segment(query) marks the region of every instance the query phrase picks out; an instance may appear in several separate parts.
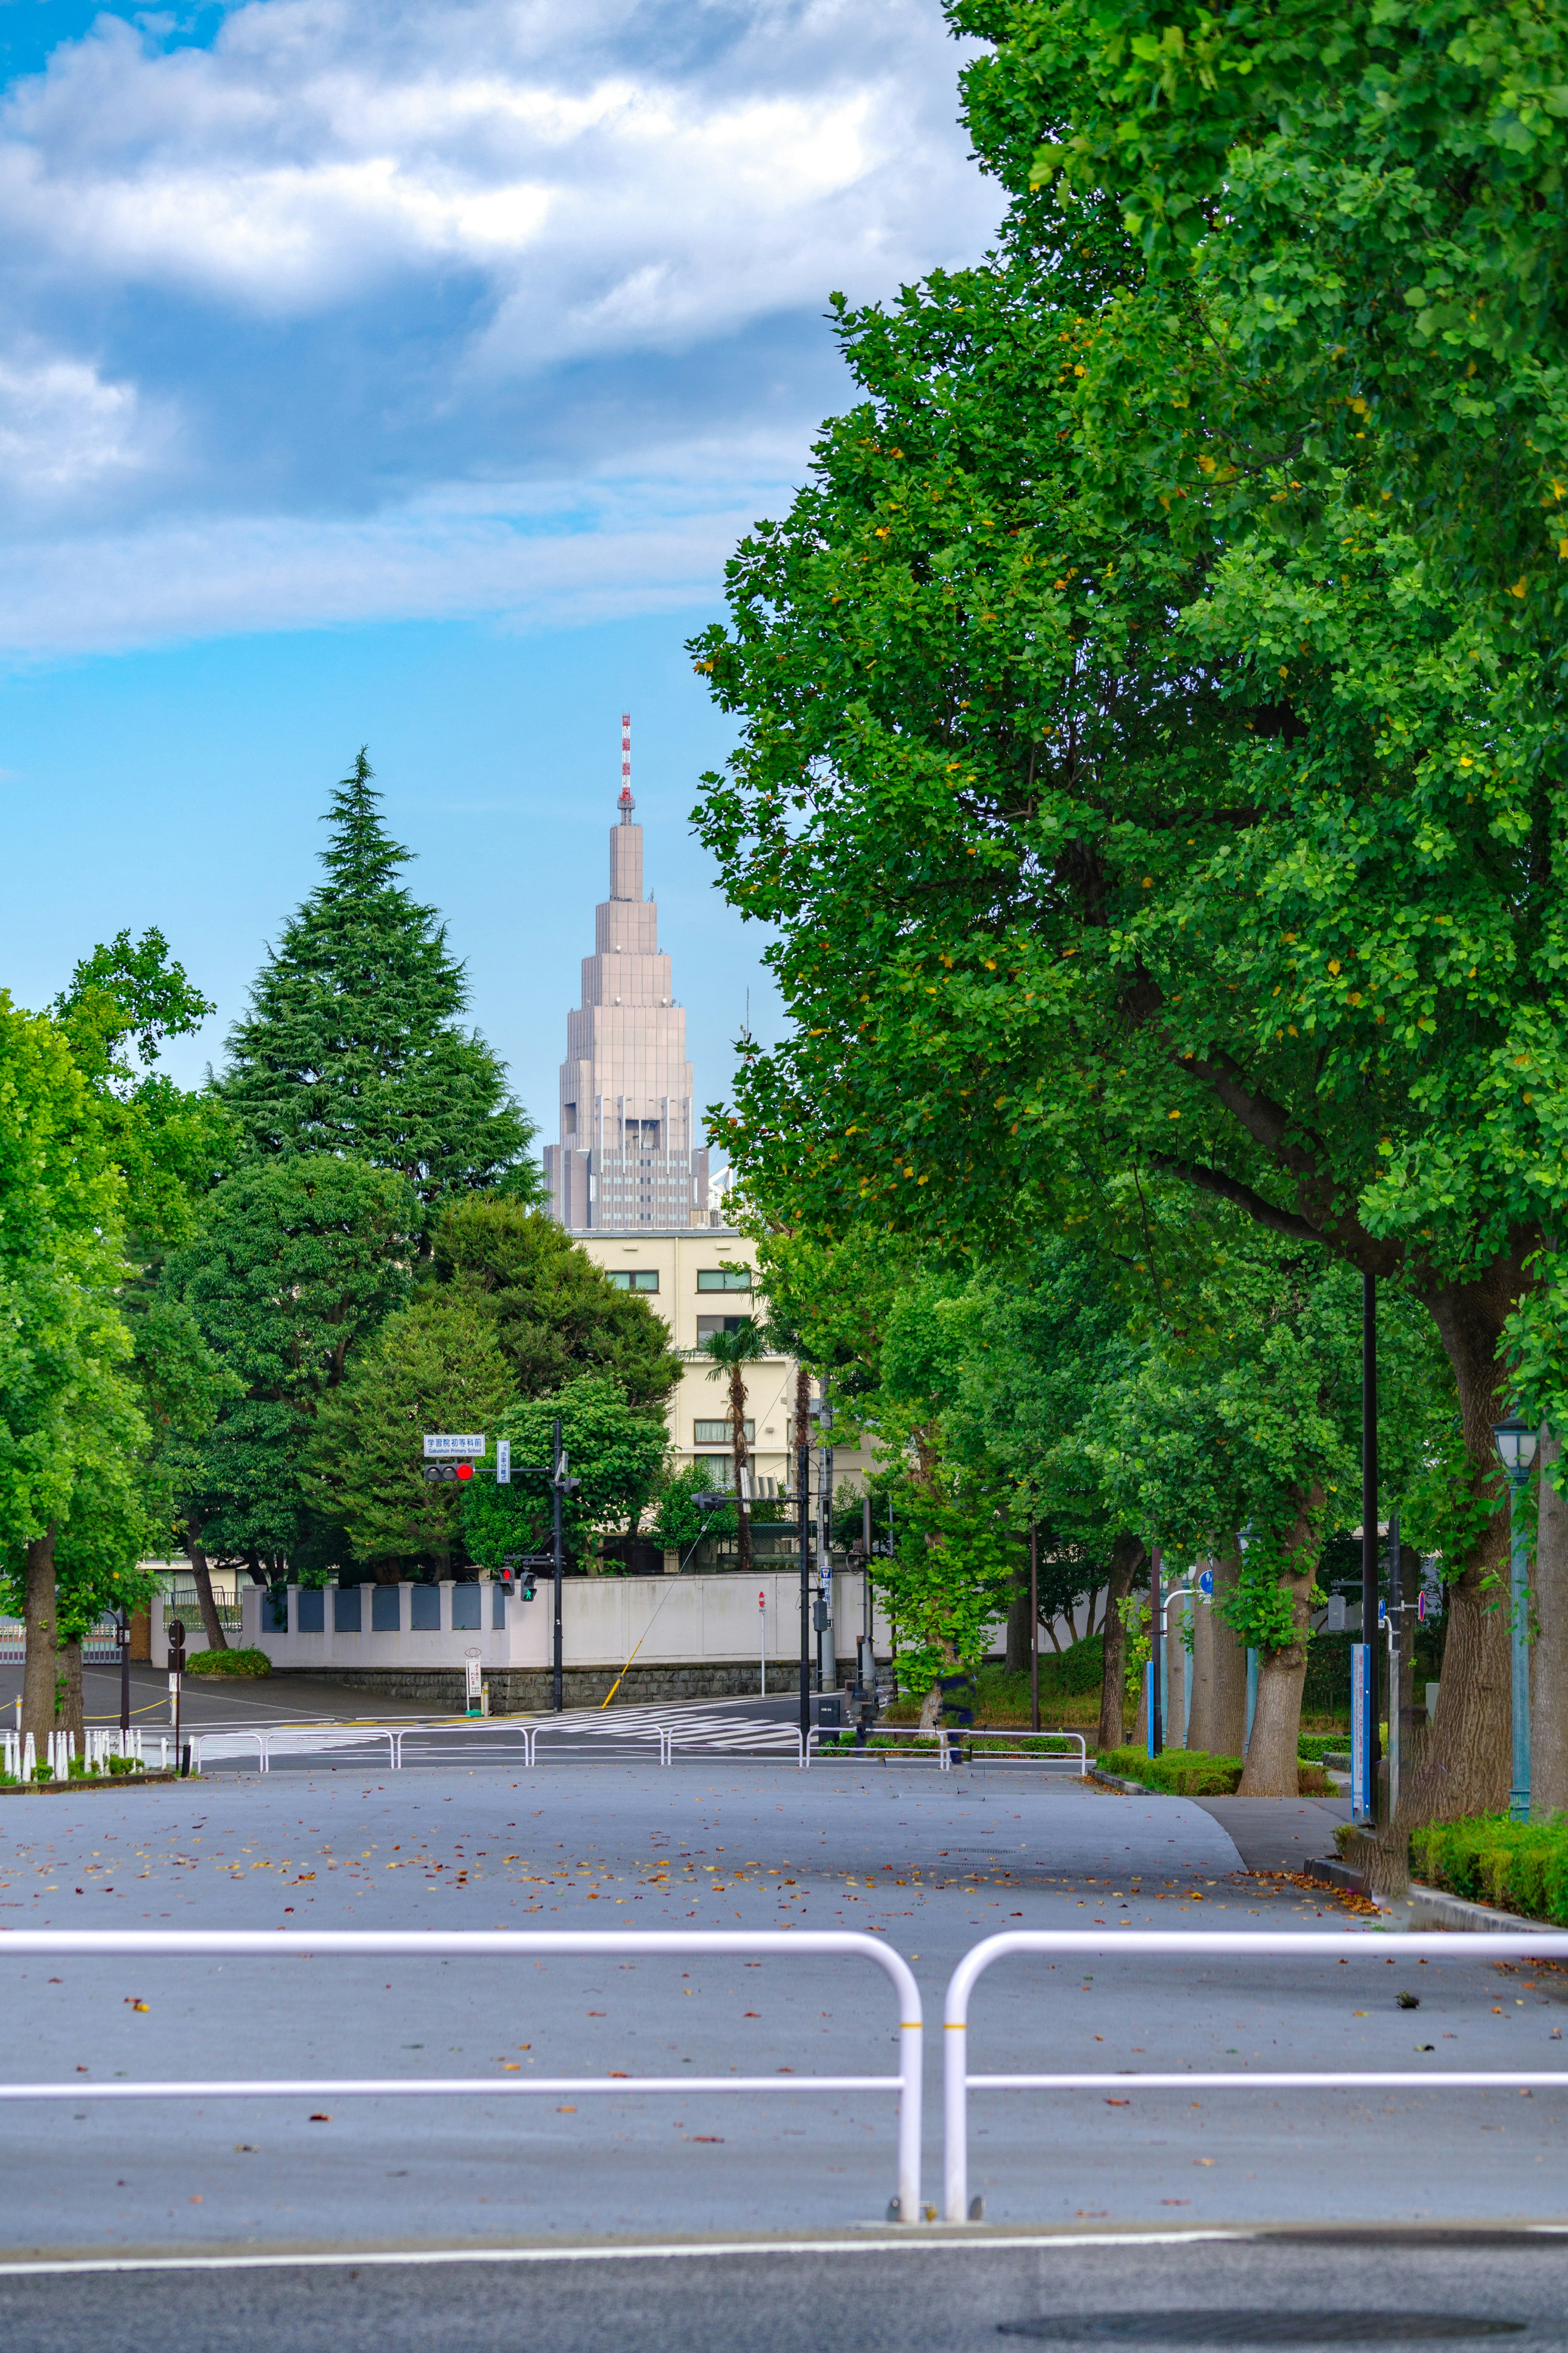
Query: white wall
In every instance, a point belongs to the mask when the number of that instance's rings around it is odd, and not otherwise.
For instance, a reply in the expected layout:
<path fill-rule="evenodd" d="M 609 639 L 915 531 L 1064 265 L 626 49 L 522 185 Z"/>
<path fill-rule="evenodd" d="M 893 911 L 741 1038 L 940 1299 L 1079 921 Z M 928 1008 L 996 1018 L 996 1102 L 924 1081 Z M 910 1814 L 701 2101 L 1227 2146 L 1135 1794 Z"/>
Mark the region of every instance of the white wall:
<path fill-rule="evenodd" d="M 764 1635 L 769 1663 L 798 1661 L 800 1642 L 799 1575 L 768 1568 L 749 1575 L 566 1578 L 563 1592 L 563 1662 L 568 1668 L 623 1667 L 635 1651 L 638 1665 L 748 1662 L 759 1658 Z M 289 1587 L 289 1630 L 273 1629 L 260 1588 L 242 1591 L 244 1641 L 265 1650 L 277 1670 L 461 1667 L 470 1646 L 479 1649 L 482 1669 L 547 1668 L 552 1657 L 552 1599 L 547 1573 L 529 1603 L 515 1594 L 503 1599 L 504 1626 L 493 1626 L 493 1603 L 500 1588 L 489 1581 L 456 1589 L 479 1599 L 482 1624 L 477 1630 L 453 1627 L 453 1584 L 440 1584 L 440 1630 L 415 1630 L 411 1625 L 413 1587 L 382 1589 L 398 1595 L 397 1630 L 369 1631 L 372 1587 L 359 1587 L 361 1631 L 342 1630 L 334 1625 L 336 1587 L 323 1588 L 323 1631 L 298 1630 L 300 1588 Z M 852 1661 L 863 1623 L 863 1577 L 858 1571 L 835 1574 L 833 1618 L 837 1657 Z M 153 1663 L 167 1667 L 163 1610 L 153 1604 Z M 873 1629 L 879 1655 L 890 1650 L 889 1628 L 879 1609 Z"/>

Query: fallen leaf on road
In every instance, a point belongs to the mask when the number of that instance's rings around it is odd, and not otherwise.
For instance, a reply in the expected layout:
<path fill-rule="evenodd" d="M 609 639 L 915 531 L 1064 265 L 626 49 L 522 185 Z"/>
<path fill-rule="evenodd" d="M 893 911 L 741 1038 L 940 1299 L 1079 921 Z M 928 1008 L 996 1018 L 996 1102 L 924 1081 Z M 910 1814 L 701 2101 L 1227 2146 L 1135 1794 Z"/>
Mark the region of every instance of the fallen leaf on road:
<path fill-rule="evenodd" d="M 308 2120 L 314 2122 L 325 2122 L 331 2121 L 332 2117 L 330 2114 L 322 2112 L 313 2112 Z"/>

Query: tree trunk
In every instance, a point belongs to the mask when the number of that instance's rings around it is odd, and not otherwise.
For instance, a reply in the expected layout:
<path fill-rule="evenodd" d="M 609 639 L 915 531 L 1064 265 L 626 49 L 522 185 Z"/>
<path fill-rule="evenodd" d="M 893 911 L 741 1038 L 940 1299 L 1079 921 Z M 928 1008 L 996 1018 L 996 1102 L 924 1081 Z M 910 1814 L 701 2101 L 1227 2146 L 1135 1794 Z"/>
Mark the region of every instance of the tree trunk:
<path fill-rule="evenodd" d="M 1009 1673 L 1028 1672 L 1032 1659 L 1031 1640 L 1029 1572 L 1027 1556 L 1015 1571 L 1014 1589 L 1006 1623 L 1005 1650 L 1005 1667 Z"/>
<path fill-rule="evenodd" d="M 1562 1444 L 1547 1425 L 1542 1425 L 1537 1459 L 1540 1465 L 1539 1515 L 1534 1587 L 1535 1641 L 1531 1654 L 1531 1816 L 1538 1820 L 1568 1810 L 1568 1496 L 1559 1493 L 1547 1472 L 1562 1455 Z"/>
<path fill-rule="evenodd" d="M 1293 1641 L 1259 1651 L 1257 1704 L 1238 1795 L 1252 1797 L 1296 1798 L 1300 1790 L 1299 1767 L 1301 1697 L 1305 1679 L 1310 1612 L 1308 1599 L 1315 1580 L 1325 1493 L 1321 1484 L 1303 1493 L 1297 1490 L 1298 1520 L 1286 1537 L 1293 1569 L 1278 1577 L 1278 1588 L 1289 1596 Z"/>
<path fill-rule="evenodd" d="M 1497 1261 L 1481 1282 L 1442 1292 L 1427 1300 L 1455 1373 L 1474 1497 L 1505 1501 L 1489 1514 L 1458 1580 L 1447 1587 L 1445 1639 L 1437 1719 L 1401 1775 L 1398 1814 L 1359 1847 L 1369 1892 L 1400 1895 L 1409 1888 L 1409 1833 L 1416 1824 L 1504 1810 L 1510 1784 L 1510 1641 L 1508 1606 L 1510 1525 L 1503 1482 L 1491 1432 L 1510 1401 L 1510 1377 L 1496 1358 L 1502 1322 L 1515 1296 L 1528 1287 L 1515 1262 Z"/>
<path fill-rule="evenodd" d="M 1144 1543 L 1138 1535 L 1123 1533 L 1114 1540 L 1106 1590 L 1100 1704 L 1097 1745 L 1100 1755 L 1122 1746 L 1124 1736 L 1125 1632 L 1118 1605 L 1130 1595 L 1135 1575 L 1146 1556 Z"/>
<path fill-rule="evenodd" d="M 1164 1650 L 1163 1735 L 1165 1746 L 1184 1749 L 1186 1744 L 1185 1697 L 1189 1656 L 1184 1638 L 1186 1603 L 1173 1611 L 1167 1609 L 1167 1629 Z"/>
<path fill-rule="evenodd" d="M 1215 1594 L 1211 1615 L 1211 1661 L 1208 1750 L 1211 1754 L 1239 1757 L 1246 1741 L 1247 1672 L 1245 1649 L 1222 1613 L 1220 1604 L 1238 1585 L 1241 1564 L 1239 1547 L 1233 1544 L 1232 1549 L 1214 1560 Z"/>
<path fill-rule="evenodd" d="M 213 1592 L 209 1562 L 201 1540 L 199 1525 L 187 1525 L 185 1546 L 191 1564 L 203 1625 L 205 1648 L 223 1651 L 229 1647 L 226 1634 L 218 1619 Z"/>
<path fill-rule="evenodd" d="M 1415 1822 L 1496 1811 L 1506 1805 L 1510 1778 L 1510 1687 L 1508 1609 L 1509 1519 L 1506 1505 L 1490 1515 L 1458 1580 L 1447 1587 L 1439 1713 L 1417 1771 L 1402 1778 L 1401 1834 Z M 1516 1261 L 1496 1261 L 1480 1281 L 1447 1289 L 1426 1297 L 1455 1374 L 1474 1496 L 1496 1500 L 1503 1489 L 1491 1430 L 1510 1403 L 1509 1376 L 1497 1361 L 1502 1324 L 1517 1296 L 1529 1287 Z"/>
<path fill-rule="evenodd" d="M 59 1695 L 55 1729 L 72 1733 L 75 1736 L 78 1757 L 85 1755 L 85 1727 L 82 1667 L 82 1641 L 80 1635 L 65 1639 L 59 1645 L 60 1670 L 57 1682 Z"/>
<path fill-rule="evenodd" d="M 1194 1588 L 1193 1625 L 1192 1697 L 1187 1733 L 1187 1746 L 1192 1752 L 1211 1753 L 1214 1746 L 1212 1733 L 1214 1704 L 1214 1613 L 1212 1602 Z M 1199 1575 L 1206 1568 L 1212 1574 L 1217 1574 L 1217 1564 L 1211 1559 L 1197 1562 Z"/>
<path fill-rule="evenodd" d="M 746 1393 L 742 1370 L 737 1364 L 731 1370 L 731 1410 L 737 1515 L 737 1572 L 748 1576 L 752 1567 L 751 1515 L 744 1491 L 743 1475 L 748 1460 L 745 1423 Z"/>
<path fill-rule="evenodd" d="M 23 1683 L 22 1735 L 33 1735 L 38 1762 L 45 1762 L 47 1738 L 57 1727 L 58 1677 L 60 1672 L 58 1640 L 55 1557 L 57 1533 L 52 1525 L 43 1536 L 26 1544 L 25 1558 L 25 1599 L 26 1657 Z"/>

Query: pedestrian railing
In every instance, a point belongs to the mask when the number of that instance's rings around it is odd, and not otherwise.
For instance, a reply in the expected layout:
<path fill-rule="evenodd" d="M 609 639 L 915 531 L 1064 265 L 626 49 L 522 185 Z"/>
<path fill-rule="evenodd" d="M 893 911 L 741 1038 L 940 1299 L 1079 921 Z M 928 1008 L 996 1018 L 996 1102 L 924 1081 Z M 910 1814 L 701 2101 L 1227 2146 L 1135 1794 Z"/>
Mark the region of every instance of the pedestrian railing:
<path fill-rule="evenodd" d="M 389 1769 L 402 1762 L 399 1752 L 403 1728 L 390 1725 L 326 1725 L 302 1726 L 243 1726 L 191 1734 L 192 1770 L 200 1773 L 207 1764 L 256 1753 L 258 1772 L 268 1773 L 273 1757 L 338 1751 L 385 1742 Z"/>
<path fill-rule="evenodd" d="M 974 1730 L 969 1727 L 877 1726 L 863 1744 L 840 1736 L 828 1753 L 842 1758 L 887 1757 L 902 1753 L 887 1745 L 900 1741 L 922 1744 L 931 1764 L 944 1773 L 964 1759 L 964 1746 L 976 1741 L 1015 1743 L 1015 1751 L 997 1757 L 999 1763 L 1032 1765 L 1046 1770 L 1076 1765 L 1079 1778 L 1087 1773 L 1087 1744 L 1083 1735 L 1074 1732 L 1031 1731 L 1027 1729 Z M 1038 1741 L 1066 1742 L 1072 1745 L 1067 1753 L 1022 1750 L 1016 1744 Z M 806 1743 L 806 1762 L 812 1744 L 824 1753 L 819 1727 L 813 1727 Z"/>
<path fill-rule="evenodd" d="M 1538 1958 L 1568 1957 L 1568 1935 L 1545 1930 L 1527 1933 L 1448 1932 L 1399 1934 L 1395 1956 L 1386 1938 L 1360 1932 L 1239 1934 L 1181 1930 L 1064 1931 L 1010 1931 L 985 1939 L 967 1952 L 949 1981 L 943 2017 L 944 2219 L 951 2223 L 980 2219 L 980 2200 L 971 2202 L 968 2182 L 968 2103 L 971 2091 L 1098 2091 L 1126 2097 L 1133 2091 L 1205 2088 L 1209 2091 L 1549 2087 L 1568 2090 L 1568 2069 L 1448 2070 L 1154 2071 L 970 2073 L 967 2054 L 968 2013 L 972 1992 L 980 1978 L 997 1961 L 1018 1955 L 1104 1955 L 1222 1959 L 1247 1962 L 1279 1957 L 1384 1963 L 1393 1958 Z"/>
<path fill-rule="evenodd" d="M 532 2097 L 788 2093 L 888 2094 L 897 2101 L 897 2174 L 889 2219 L 914 2222 L 920 2219 L 922 2023 L 920 1992 L 910 1965 L 897 1950 L 872 1936 L 845 1931 L 538 1931 L 450 1932 L 70 1931 L 19 1930 L 0 1935 L 0 1962 L 19 1955 L 77 1958 L 264 1956 L 272 1960 L 338 1956 L 538 1960 L 552 1955 L 588 1955 L 618 1961 L 630 1957 L 801 1957 L 814 1956 L 866 1959 L 884 1973 L 897 1998 L 899 2060 L 895 2073 L 844 2075 L 785 2073 L 762 2076 L 605 2076 L 192 2078 L 17 2083 L 0 2081 L 0 2101 L 33 2102 L 248 2098 Z"/>

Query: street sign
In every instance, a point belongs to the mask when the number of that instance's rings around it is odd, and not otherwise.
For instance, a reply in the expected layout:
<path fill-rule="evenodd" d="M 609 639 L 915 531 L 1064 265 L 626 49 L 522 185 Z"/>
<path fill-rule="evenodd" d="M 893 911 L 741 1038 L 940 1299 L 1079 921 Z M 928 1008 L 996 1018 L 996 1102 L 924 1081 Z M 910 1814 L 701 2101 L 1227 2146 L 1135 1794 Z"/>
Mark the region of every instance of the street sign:
<path fill-rule="evenodd" d="M 1205 1599 L 1212 1599 L 1214 1589 L 1214 1575 L 1212 1570 L 1205 1570 L 1200 1575 L 1198 1581 L 1199 1589 Z"/>
<path fill-rule="evenodd" d="M 496 1455 L 495 1476 L 498 1484 L 510 1483 L 511 1472 L 510 1448 L 510 1441 L 499 1439 L 496 1442 Z"/>
<path fill-rule="evenodd" d="M 423 1438 L 423 1451 L 426 1458 L 482 1457 L 486 1451 L 487 1441 L 484 1434 L 426 1434 Z"/>

